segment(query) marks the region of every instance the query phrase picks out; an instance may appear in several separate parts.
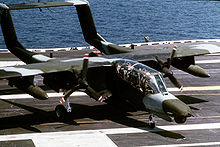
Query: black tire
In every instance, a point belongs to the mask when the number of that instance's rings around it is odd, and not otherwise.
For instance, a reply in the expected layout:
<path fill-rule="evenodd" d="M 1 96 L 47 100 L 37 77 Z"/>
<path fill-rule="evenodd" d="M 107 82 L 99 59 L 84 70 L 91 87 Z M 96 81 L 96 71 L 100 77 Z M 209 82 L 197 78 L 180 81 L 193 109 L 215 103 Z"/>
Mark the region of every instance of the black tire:
<path fill-rule="evenodd" d="M 154 129 L 156 125 L 155 123 L 154 116 L 150 115 L 149 118 L 149 127 L 152 129 Z"/>
<path fill-rule="evenodd" d="M 67 112 L 66 108 L 62 105 L 57 105 L 55 109 L 55 114 L 57 119 L 61 121 L 64 121 L 66 117 L 67 113 Z"/>

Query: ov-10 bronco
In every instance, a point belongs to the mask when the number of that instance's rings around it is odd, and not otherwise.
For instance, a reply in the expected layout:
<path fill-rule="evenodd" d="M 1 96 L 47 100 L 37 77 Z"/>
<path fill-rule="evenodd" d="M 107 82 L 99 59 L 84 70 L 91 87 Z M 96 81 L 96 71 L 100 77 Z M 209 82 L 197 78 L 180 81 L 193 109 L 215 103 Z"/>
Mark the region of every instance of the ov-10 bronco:
<path fill-rule="evenodd" d="M 96 100 L 101 102 L 113 99 L 119 99 L 130 103 L 138 110 L 148 111 L 153 114 L 168 121 L 172 121 L 172 116 L 177 123 L 184 123 L 188 117 L 192 116 L 192 111 L 188 106 L 172 94 L 168 92 L 162 72 L 169 77 L 177 87 L 181 87 L 169 69 L 170 65 L 173 65 L 173 60 L 177 64 L 183 64 L 181 67 L 184 71 L 191 72 L 200 76 L 209 76 L 203 69 L 193 64 L 195 55 L 202 55 L 216 52 L 220 52 L 220 47 L 216 45 L 214 49 L 205 48 L 201 45 L 197 46 L 190 46 L 182 48 L 170 50 L 140 50 L 138 51 L 116 45 L 105 41 L 96 31 L 88 1 L 80 0 L 68 0 L 70 1 L 36 3 L 12 5 L 0 4 L 0 16 L 1 26 L 4 37 L 5 43 L 10 52 L 16 56 L 22 61 L 26 63 L 26 65 L 7 67 L 0 68 L 0 79 L 7 79 L 10 86 L 14 86 L 20 89 L 38 99 L 43 100 L 48 99 L 47 93 L 38 86 L 34 84 L 34 79 L 36 75 L 42 76 L 44 85 L 57 92 L 65 91 L 64 96 L 60 99 L 61 104 L 56 107 L 55 111 L 58 118 L 63 119 L 67 113 L 72 111 L 69 100 L 70 95 L 77 90 L 84 90 L 87 95 Z M 10 12 L 10 10 L 34 8 L 40 8 L 62 6 L 72 6 L 73 4 L 76 8 L 83 32 L 86 41 L 108 55 L 93 57 L 89 57 L 69 59 L 62 59 L 52 58 L 26 50 L 18 40 L 16 34 Z M 152 64 L 147 63 L 157 63 L 157 67 L 161 72 L 157 71 Z M 155 122 L 151 121 L 150 126 L 155 127 Z M 164 58 L 168 61 L 163 62 Z"/>

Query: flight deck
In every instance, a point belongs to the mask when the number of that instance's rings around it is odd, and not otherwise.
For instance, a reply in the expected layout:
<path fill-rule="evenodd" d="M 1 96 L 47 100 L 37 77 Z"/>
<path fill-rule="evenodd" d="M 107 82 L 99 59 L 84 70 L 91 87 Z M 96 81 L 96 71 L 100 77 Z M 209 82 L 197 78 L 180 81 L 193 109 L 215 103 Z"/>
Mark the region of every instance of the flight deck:
<path fill-rule="evenodd" d="M 70 101 L 73 109 L 71 114 L 69 115 L 69 119 L 63 122 L 56 119 L 54 110 L 63 94 L 52 91 L 47 91 L 50 98 L 42 101 L 35 99 L 28 95 L 19 92 L 6 85 L 8 81 L 0 81 L 0 110 L 0 146 L 27 146 L 31 147 L 66 146 L 107 146 L 111 147 L 115 146 L 124 147 L 142 147 L 149 146 L 153 147 L 164 146 L 168 147 L 177 146 L 220 146 L 220 75 L 220 58 L 218 54 L 216 55 L 196 56 L 196 63 L 203 68 L 210 74 L 210 78 L 202 78 L 196 77 L 176 69 L 172 70 L 175 76 L 181 83 L 184 87 L 183 93 L 173 86 L 167 78 L 166 83 L 169 91 L 180 99 L 186 103 L 193 103 L 189 105 L 193 111 L 194 116 L 189 118 L 184 124 L 177 124 L 174 122 L 168 122 L 156 117 L 156 128 L 152 129 L 148 127 L 148 120 L 149 114 L 143 111 L 133 112 L 129 110 L 129 107 L 118 104 L 114 105 L 108 105 L 104 103 L 100 103 L 88 97 L 85 93 L 77 92 L 72 95 Z M 71 49 L 58 51 L 50 50 L 42 54 L 59 58 L 71 58 L 82 57 L 85 53 L 89 53 L 94 50 L 89 49 L 80 51 Z M 10 64 L 22 64 L 19 60 L 9 53 L 5 52 L 0 54 L 0 65 L 5 66 Z M 175 44 L 177 45 L 182 43 L 167 43 L 164 45 L 171 48 Z M 144 46 L 135 43 L 134 49 Z M 41 78 L 37 76 L 37 83 L 42 83 Z"/>

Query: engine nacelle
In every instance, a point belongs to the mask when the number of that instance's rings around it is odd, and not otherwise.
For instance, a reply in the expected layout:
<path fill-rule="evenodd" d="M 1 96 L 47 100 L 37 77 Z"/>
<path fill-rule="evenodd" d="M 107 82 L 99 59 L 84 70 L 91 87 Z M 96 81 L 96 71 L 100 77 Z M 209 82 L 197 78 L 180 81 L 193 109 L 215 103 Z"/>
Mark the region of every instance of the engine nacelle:
<path fill-rule="evenodd" d="M 173 59 L 172 66 L 174 66 L 176 68 L 184 71 L 195 76 L 202 77 L 210 77 L 210 76 L 204 69 L 197 65 L 195 65 L 195 60 L 193 56 L 192 57 L 190 56 L 191 57 L 187 57 L 177 58 Z"/>
<path fill-rule="evenodd" d="M 35 86 L 31 84 L 31 85 L 28 86 L 26 90 L 25 88 L 24 91 L 28 94 L 29 94 L 35 98 L 42 100 L 44 100 L 48 99 L 48 95 L 47 94 L 44 90 L 37 86 Z"/>
<path fill-rule="evenodd" d="M 197 65 L 191 65 L 187 68 L 182 70 L 193 75 L 200 77 L 210 77 L 210 76 L 204 69 Z"/>
<path fill-rule="evenodd" d="M 9 81 L 9 85 L 12 86 L 14 86 L 28 94 L 34 97 L 35 98 L 42 100 L 44 100 L 48 99 L 48 95 L 47 94 L 44 90 L 39 87 L 32 84 L 32 83 L 25 79 L 19 78 L 15 78 L 17 79 L 13 79 Z"/>

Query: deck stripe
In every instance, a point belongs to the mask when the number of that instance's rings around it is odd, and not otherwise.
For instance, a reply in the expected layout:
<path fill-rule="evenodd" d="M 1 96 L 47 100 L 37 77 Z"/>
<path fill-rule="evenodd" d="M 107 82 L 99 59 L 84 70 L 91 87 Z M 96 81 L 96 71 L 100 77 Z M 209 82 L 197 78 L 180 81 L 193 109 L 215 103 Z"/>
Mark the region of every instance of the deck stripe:
<path fill-rule="evenodd" d="M 200 91 L 215 90 L 220 90 L 220 86 L 203 86 L 199 87 L 185 87 L 184 86 L 183 91 Z M 171 91 L 169 92 L 174 91 L 181 91 L 177 88 L 168 88 L 168 91 Z"/>
<path fill-rule="evenodd" d="M 207 64 L 220 63 L 220 60 L 199 60 L 194 62 L 197 64 Z"/>
<path fill-rule="evenodd" d="M 0 137 L 0 141 L 21 140 L 32 139 L 36 147 L 41 147 L 54 146 L 58 147 L 69 146 L 103 146 L 103 145 L 111 147 L 116 147 L 115 143 L 106 135 L 114 134 L 118 134 L 137 133 L 141 133 L 158 132 L 166 130 L 167 131 L 189 131 L 213 129 L 220 129 L 220 123 L 207 123 L 203 124 L 193 124 L 181 125 L 177 125 L 159 126 L 154 129 L 153 130 L 145 127 L 143 128 L 125 128 L 103 129 L 91 130 L 69 131 L 60 132 L 38 133 L 19 134 L 13 135 L 1 135 Z M 62 139 L 62 141 L 59 140 Z"/>
<path fill-rule="evenodd" d="M 200 87 L 184 87 L 184 90 L 182 91 L 199 91 L 216 90 L 220 90 L 220 86 L 204 86 Z M 13 94 L 11 95 L 0 95 L 0 99 L 26 99 L 33 98 L 33 97 L 27 94 Z M 48 93 L 48 96 L 51 97 L 62 97 L 63 95 L 63 93 Z M 87 94 L 83 92 L 75 92 L 70 96 L 87 96 Z M 179 91 L 179 89 L 177 88 L 168 88 L 168 91 L 171 92 Z M 212 93 L 208 94 L 206 93 L 205 95 L 220 95 L 216 93 L 214 94 Z M 202 95 L 204 94 L 196 94 L 198 95 Z M 187 94 L 190 95 L 192 94 Z"/>
<path fill-rule="evenodd" d="M 0 99 L 25 99 L 34 98 L 28 94 L 13 94 L 11 95 L 0 95 Z M 49 97 L 60 97 L 60 99 L 63 95 L 63 93 L 47 93 Z M 87 96 L 87 94 L 83 92 L 74 92 L 74 93 L 70 95 L 72 96 Z"/>
<path fill-rule="evenodd" d="M 220 145 L 220 142 L 207 142 L 203 143 L 198 143 L 184 144 L 178 144 L 166 145 L 162 145 L 148 146 L 139 146 L 142 147 L 188 147 L 199 146 L 197 147 L 204 146 L 215 146 Z"/>
<path fill-rule="evenodd" d="M 100 123 L 104 123 L 113 122 L 110 120 L 102 120 L 98 121 L 94 120 L 82 121 L 78 121 L 74 120 L 75 123 L 78 124 L 91 124 Z M 220 116 L 199 116 L 197 117 L 189 117 L 188 120 L 191 119 L 189 120 L 196 119 L 219 119 L 220 117 Z M 63 125 L 66 123 L 62 122 L 53 122 L 51 123 L 45 123 L 39 124 L 43 126 L 56 125 Z M 143 121 L 147 121 L 150 119 L 146 118 L 139 118 L 141 119 L 137 119 L 135 120 Z M 160 118 L 155 118 L 155 120 L 163 120 Z"/>

